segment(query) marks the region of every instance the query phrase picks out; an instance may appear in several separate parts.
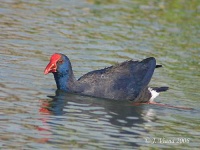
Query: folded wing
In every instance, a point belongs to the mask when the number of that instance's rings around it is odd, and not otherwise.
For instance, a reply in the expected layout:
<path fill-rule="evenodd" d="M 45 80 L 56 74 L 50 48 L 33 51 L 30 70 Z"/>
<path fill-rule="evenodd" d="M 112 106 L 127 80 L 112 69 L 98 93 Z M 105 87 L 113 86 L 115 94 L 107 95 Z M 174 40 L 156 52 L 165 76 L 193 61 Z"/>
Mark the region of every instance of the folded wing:
<path fill-rule="evenodd" d="M 144 91 L 151 79 L 155 68 L 156 68 L 156 62 L 155 58 L 151 57 L 138 62 L 140 61 L 132 61 L 132 60 L 124 62 L 120 64 L 99 70 L 96 70 L 88 73 L 84 75 L 78 79 L 78 87 L 75 88 L 79 91 L 76 91 L 83 94 L 92 96 L 112 99 L 129 100 L 133 100 L 137 98 L 139 96 L 140 92 Z"/>

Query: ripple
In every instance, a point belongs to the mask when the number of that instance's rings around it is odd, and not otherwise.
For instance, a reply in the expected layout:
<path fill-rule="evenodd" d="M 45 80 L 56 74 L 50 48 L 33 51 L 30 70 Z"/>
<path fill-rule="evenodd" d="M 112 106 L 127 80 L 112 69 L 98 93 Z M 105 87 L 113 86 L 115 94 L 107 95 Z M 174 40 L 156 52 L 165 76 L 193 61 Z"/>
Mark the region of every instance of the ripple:
<path fill-rule="evenodd" d="M 160 2 L 134 1 L 129 0 L 107 1 L 90 0 L 80 1 L 76 0 L 66 1 L 49 1 L 31 0 L 26 2 L 9 0 L 1 2 L 0 13 L 2 34 L 0 36 L 0 54 L 1 66 L 0 77 L 1 81 L 0 86 L 0 118 L 1 122 L 0 129 L 0 146 L 4 149 L 117 149 L 147 149 L 156 147 L 161 148 L 171 148 L 186 149 L 199 147 L 199 111 L 199 94 L 198 90 L 200 86 L 199 65 L 199 18 L 197 14 L 199 9 L 199 1 L 186 2 L 180 5 L 179 0 Z M 170 86 L 170 91 L 160 94 L 156 101 L 172 105 L 190 107 L 194 110 L 188 110 L 160 107 L 151 105 L 133 106 L 126 102 L 109 101 L 76 95 L 64 94 L 54 96 L 56 88 L 52 75 L 44 76 L 43 71 L 51 54 L 56 52 L 64 53 L 71 59 L 74 71 L 77 78 L 91 70 L 103 68 L 130 59 L 139 60 L 151 56 L 155 57 L 158 64 L 162 64 L 163 68 L 156 69 L 150 85 L 155 86 Z M 162 137 L 168 139 L 173 138 L 191 138 L 190 143 L 176 144 L 157 144 L 152 146 L 145 142 L 145 137 L 157 138 Z"/>

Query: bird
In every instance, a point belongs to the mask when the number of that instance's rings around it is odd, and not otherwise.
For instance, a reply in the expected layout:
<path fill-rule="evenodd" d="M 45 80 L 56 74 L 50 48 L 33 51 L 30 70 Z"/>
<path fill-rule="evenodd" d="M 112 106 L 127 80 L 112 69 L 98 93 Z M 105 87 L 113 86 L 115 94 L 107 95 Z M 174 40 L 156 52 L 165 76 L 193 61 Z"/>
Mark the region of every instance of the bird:
<path fill-rule="evenodd" d="M 101 69 L 92 71 L 85 74 L 78 79 L 75 78 L 70 60 L 67 56 L 61 53 L 54 53 L 51 57 L 49 62 L 44 71 L 44 74 L 53 73 L 55 81 L 57 86 L 57 90 L 61 90 L 70 93 L 76 93 L 82 95 L 90 96 L 95 97 L 107 99 L 120 100 L 127 100 L 132 101 L 138 103 L 154 103 L 154 99 L 159 95 L 160 92 L 168 91 L 169 87 L 149 87 L 148 85 L 151 79 L 154 72 L 155 68 L 159 68 L 163 65 L 156 65 L 156 58 L 152 57 L 147 58 L 140 61 L 128 60 L 118 64 Z"/>

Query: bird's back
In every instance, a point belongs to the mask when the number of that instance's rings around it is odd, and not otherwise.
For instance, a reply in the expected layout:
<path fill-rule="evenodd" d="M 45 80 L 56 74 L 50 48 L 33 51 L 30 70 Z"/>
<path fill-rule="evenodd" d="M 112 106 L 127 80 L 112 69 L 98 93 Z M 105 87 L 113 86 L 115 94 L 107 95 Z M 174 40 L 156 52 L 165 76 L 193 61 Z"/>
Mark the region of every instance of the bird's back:
<path fill-rule="evenodd" d="M 132 100 L 136 99 L 144 88 L 146 88 L 152 77 L 154 70 L 156 66 L 156 62 L 155 58 L 151 57 L 140 62 L 138 61 L 132 61 L 132 60 L 124 62 L 120 64 L 99 70 L 96 70 L 88 73 L 84 75 L 78 79 L 78 83 L 76 88 L 77 92 L 81 93 L 81 94 L 104 98 L 120 100 Z"/>

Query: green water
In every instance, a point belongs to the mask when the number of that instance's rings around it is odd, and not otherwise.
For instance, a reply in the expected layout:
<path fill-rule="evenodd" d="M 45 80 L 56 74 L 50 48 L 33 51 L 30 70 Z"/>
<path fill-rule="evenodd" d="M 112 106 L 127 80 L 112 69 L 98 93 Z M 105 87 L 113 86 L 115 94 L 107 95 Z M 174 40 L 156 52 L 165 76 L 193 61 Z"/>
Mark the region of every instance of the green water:
<path fill-rule="evenodd" d="M 200 108 L 199 100 L 200 94 L 200 5 L 200 0 L 161 0 L 68 0 L 50 1 L 42 0 L 3 0 L 0 6 L 0 58 L 1 62 L 0 79 L 0 148 L 5 149 L 119 149 L 158 149 L 163 148 L 192 149 L 198 149 L 200 140 Z M 155 101 L 177 106 L 183 106 L 193 109 L 189 110 L 161 107 L 152 105 L 132 106 L 127 102 L 106 101 L 104 100 L 63 93 L 58 93 L 54 98 L 56 86 L 52 75 L 44 76 L 43 72 L 51 55 L 56 52 L 64 53 L 70 58 L 76 78 L 90 71 L 112 65 L 129 59 L 140 60 L 152 56 L 156 58 L 158 65 L 162 63 L 163 67 L 156 70 L 150 84 L 152 86 L 169 86 L 170 90 L 160 95 Z"/>

